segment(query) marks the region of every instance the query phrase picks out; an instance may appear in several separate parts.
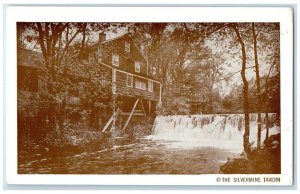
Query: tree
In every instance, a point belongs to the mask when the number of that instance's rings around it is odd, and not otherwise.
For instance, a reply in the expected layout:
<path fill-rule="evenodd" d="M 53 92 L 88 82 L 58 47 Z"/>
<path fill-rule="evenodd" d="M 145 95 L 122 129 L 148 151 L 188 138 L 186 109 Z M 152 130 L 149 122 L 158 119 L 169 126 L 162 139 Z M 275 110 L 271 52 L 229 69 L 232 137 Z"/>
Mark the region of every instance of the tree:
<path fill-rule="evenodd" d="M 216 99 L 218 95 L 214 89 L 221 84 L 217 81 L 223 74 L 223 67 L 222 67 L 224 60 L 220 53 L 213 53 L 211 48 L 203 45 L 199 50 L 197 56 L 196 54 L 197 59 L 191 57 L 191 61 L 185 69 L 186 77 L 186 81 L 185 79 L 186 85 L 190 86 L 194 95 L 201 97 L 202 101 L 202 112 L 217 113 L 217 107 L 215 106 L 217 102 Z"/>
<path fill-rule="evenodd" d="M 137 45 L 141 45 L 144 56 L 147 61 L 149 69 L 149 74 L 159 79 L 162 84 L 162 97 L 163 95 L 162 107 L 167 107 L 174 102 L 187 102 L 187 98 L 183 96 L 179 96 L 172 90 L 169 89 L 174 87 L 175 85 L 181 88 L 185 88 L 184 81 L 185 77 L 184 70 L 184 63 L 186 60 L 186 48 L 189 42 L 184 42 L 189 36 L 183 34 L 177 33 L 183 29 L 183 24 L 152 23 L 138 23 L 134 25 L 136 30 L 134 34 L 136 38 Z M 171 110 L 157 111 L 164 114 L 169 114 L 172 109 L 173 113 L 177 112 L 177 108 L 184 110 L 179 112 L 184 113 L 188 107 L 186 103 L 179 103 L 183 107 L 177 106 L 172 106 Z"/>
<path fill-rule="evenodd" d="M 261 82 L 265 80 L 265 93 L 268 93 L 269 88 L 269 81 L 270 73 L 272 72 L 279 75 L 279 69 L 272 71 L 274 65 L 279 65 L 279 59 L 278 61 L 279 55 L 279 27 L 278 23 L 258 23 L 256 24 L 252 23 L 253 48 L 254 54 L 255 67 L 256 77 L 256 90 L 257 106 L 256 106 L 258 114 L 258 123 L 257 148 L 261 147 L 260 146 L 261 140 L 261 132 L 262 128 L 261 121 L 261 115 L 262 109 L 265 109 L 266 115 L 266 134 L 267 132 L 266 138 L 268 138 L 268 111 L 271 111 L 270 104 L 266 98 L 265 102 L 265 106 L 262 105 L 263 99 L 263 94 L 261 86 Z M 259 60 L 265 62 L 264 66 L 259 66 Z M 260 70 L 266 73 L 262 78 L 260 75 Z M 281 112 L 276 111 L 277 115 L 279 116 Z M 278 84 L 275 82 L 272 83 L 276 86 Z M 280 90 L 280 87 L 277 87 L 276 90 Z M 280 103 L 278 100 L 278 104 Z M 277 96 L 276 94 L 273 95 Z M 257 54 L 260 53 L 260 55 Z"/>
<path fill-rule="evenodd" d="M 259 31 L 257 32 L 256 32 L 254 23 L 252 23 L 252 27 L 253 43 L 254 59 L 255 63 L 256 81 L 256 86 L 257 104 L 257 113 L 258 117 L 257 122 L 258 126 L 257 131 L 257 148 L 260 149 L 261 141 L 261 120 L 261 105 L 262 107 L 261 98 L 261 92 L 260 83 L 259 64 L 258 59 L 257 40 L 257 36 L 259 35 Z"/>
<path fill-rule="evenodd" d="M 164 104 L 159 106 L 158 105 L 158 109 L 156 113 L 160 115 L 186 115 L 190 114 L 190 105 L 187 97 L 182 94 L 187 93 L 188 93 L 190 89 L 189 87 L 188 89 L 185 85 L 178 83 L 170 85 L 165 89 L 167 90 L 164 94 L 164 100 Z"/>
<path fill-rule="evenodd" d="M 101 107 L 102 103 L 100 102 L 107 100 L 107 87 L 105 88 L 99 87 L 98 83 L 101 78 L 95 74 L 100 72 L 100 68 L 94 67 L 86 67 L 90 65 L 83 61 L 88 58 L 86 51 L 89 44 L 93 42 L 93 38 L 96 32 L 103 31 L 110 28 L 112 31 L 117 24 L 101 23 L 92 23 L 50 22 L 37 22 L 35 23 L 18 23 L 18 40 L 22 40 L 23 44 L 19 41 L 19 46 L 34 49 L 41 52 L 44 60 L 45 70 L 45 76 L 41 76 L 47 84 L 48 90 L 44 93 L 40 93 L 40 99 L 48 101 L 50 105 L 49 112 L 49 121 L 50 129 L 57 129 L 57 132 L 60 133 L 63 121 L 59 109 L 65 110 L 65 97 L 75 92 L 77 96 L 79 90 L 82 90 L 82 86 L 78 86 L 78 81 L 73 81 L 80 78 L 86 83 L 84 88 L 86 92 L 80 92 L 87 94 L 97 94 L 97 100 L 90 95 L 89 98 L 95 100 L 93 103 L 96 107 Z M 91 93 L 88 92 L 88 88 L 93 88 Z M 83 103 L 87 104 L 83 99 Z"/>
<path fill-rule="evenodd" d="M 245 131 L 243 137 L 243 142 L 244 150 L 247 156 L 250 157 L 251 153 L 251 147 L 249 141 L 250 126 L 249 125 L 249 109 L 248 90 L 248 82 L 246 78 L 246 61 L 247 57 L 246 52 L 246 47 L 244 42 L 242 38 L 240 33 L 238 24 L 232 24 L 231 27 L 234 31 L 241 48 L 242 58 L 242 65 L 241 75 L 243 83 L 243 106 L 245 121 Z"/>
<path fill-rule="evenodd" d="M 149 73 L 161 81 L 162 85 L 162 90 L 163 96 L 173 96 L 173 93 L 168 94 L 169 88 L 173 88 L 173 84 L 181 87 L 179 88 L 190 87 L 187 76 L 190 72 L 186 67 L 190 64 L 198 63 L 199 59 L 203 61 L 205 60 L 200 58 L 205 55 L 205 49 L 202 50 L 204 43 L 204 39 L 210 36 L 217 31 L 224 27 L 224 24 L 204 23 L 149 23 L 147 24 L 139 23 L 134 25 L 136 30 L 135 32 L 137 45 L 141 45 L 142 49 L 150 70 Z M 207 56 L 207 63 L 210 58 L 209 64 L 203 65 L 202 69 L 206 69 L 205 72 L 211 79 L 207 87 L 201 87 L 210 92 L 206 92 L 210 100 L 210 110 L 213 106 L 213 94 L 212 90 L 214 85 L 214 80 L 219 72 L 215 71 L 219 69 L 221 63 L 214 59 L 219 59 L 219 57 Z M 163 97 L 163 106 L 167 106 Z M 180 98 L 187 98 L 187 96 L 183 96 Z"/>

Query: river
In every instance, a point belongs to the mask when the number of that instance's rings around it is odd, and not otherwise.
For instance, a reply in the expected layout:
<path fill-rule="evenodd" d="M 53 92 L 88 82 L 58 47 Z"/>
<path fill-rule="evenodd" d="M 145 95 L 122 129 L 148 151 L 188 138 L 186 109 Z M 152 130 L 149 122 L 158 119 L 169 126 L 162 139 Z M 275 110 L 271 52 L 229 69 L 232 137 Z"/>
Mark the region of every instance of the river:
<path fill-rule="evenodd" d="M 155 121 L 152 135 L 137 139 L 133 142 L 127 141 L 120 141 L 124 143 L 113 143 L 109 148 L 96 150 L 91 152 L 85 152 L 78 154 L 69 154 L 62 156 L 44 156 L 29 162 L 19 164 L 18 169 L 18 173 L 23 174 L 32 174 L 36 173 L 41 174 L 215 174 L 219 173 L 220 166 L 226 162 L 227 158 L 239 156 L 243 149 L 243 139 L 244 119 L 243 115 L 203 115 L 181 116 L 158 116 Z M 250 142 L 252 146 L 256 146 L 257 127 L 257 114 L 250 114 Z M 279 133 L 281 128 L 274 123 L 274 115 L 270 114 L 270 121 L 269 125 L 270 135 Z M 262 134 L 262 141 L 265 137 L 265 119 L 263 116 L 262 123 L 263 127 Z"/>
<path fill-rule="evenodd" d="M 47 157 L 38 159 L 24 164 L 19 164 L 19 173 L 22 174 L 212 174 L 219 173 L 219 167 L 226 162 L 226 158 L 238 155 L 236 153 L 220 149 L 208 147 L 191 147 L 185 148 L 180 146 L 179 142 L 152 140 L 143 138 L 138 140 L 136 143 L 125 145 L 118 145 L 111 148 L 101 150 L 93 152 L 86 152 L 65 157 Z"/>

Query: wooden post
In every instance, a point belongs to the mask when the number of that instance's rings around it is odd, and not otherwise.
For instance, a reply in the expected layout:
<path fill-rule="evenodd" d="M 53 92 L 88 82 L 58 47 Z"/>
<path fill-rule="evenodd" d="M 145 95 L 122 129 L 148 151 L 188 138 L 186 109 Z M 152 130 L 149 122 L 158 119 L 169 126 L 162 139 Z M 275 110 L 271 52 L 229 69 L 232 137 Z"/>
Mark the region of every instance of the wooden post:
<path fill-rule="evenodd" d="M 119 108 L 116 112 L 116 115 L 112 115 L 111 117 L 104 127 L 102 131 L 103 132 L 107 131 L 106 130 L 112 122 L 115 116 L 116 117 L 117 117 L 120 111 Z"/>
<path fill-rule="evenodd" d="M 113 117 L 111 131 L 115 130 L 116 120 L 116 82 L 115 84 L 116 80 L 116 70 L 114 67 L 112 70 L 112 99 L 113 103 L 112 101 L 113 106 L 112 104 L 113 108 L 112 106 L 113 110 Z"/>
<path fill-rule="evenodd" d="M 146 111 L 145 111 L 142 99 L 141 99 L 140 103 L 141 101 L 141 105 L 145 118 L 146 116 Z"/>
<path fill-rule="evenodd" d="M 160 82 L 160 90 L 159 101 L 161 104 L 162 98 L 162 84 Z"/>
<path fill-rule="evenodd" d="M 130 120 L 137 105 L 139 101 L 139 100 L 138 98 L 134 105 L 128 118 L 122 130 L 124 131 L 126 128 Z"/>
<path fill-rule="evenodd" d="M 151 100 L 149 98 L 148 103 L 149 107 L 148 108 L 148 114 L 151 115 Z"/>

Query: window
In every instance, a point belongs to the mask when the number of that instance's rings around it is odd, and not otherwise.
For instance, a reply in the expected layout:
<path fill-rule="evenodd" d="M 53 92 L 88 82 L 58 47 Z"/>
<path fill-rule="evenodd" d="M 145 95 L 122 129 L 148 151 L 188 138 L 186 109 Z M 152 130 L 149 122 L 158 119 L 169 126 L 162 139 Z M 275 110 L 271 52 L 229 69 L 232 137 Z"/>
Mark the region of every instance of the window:
<path fill-rule="evenodd" d="M 130 43 L 126 42 L 125 43 L 125 50 L 126 52 L 130 52 Z"/>
<path fill-rule="evenodd" d="M 126 85 L 128 87 L 132 87 L 133 83 L 133 77 L 134 76 L 127 74 Z"/>
<path fill-rule="evenodd" d="M 135 65 L 135 72 L 141 73 L 140 72 L 140 66 L 141 66 L 140 62 L 137 62 L 136 60 Z"/>
<path fill-rule="evenodd" d="M 139 89 L 146 90 L 146 84 L 145 83 L 140 81 L 136 81 L 135 84 L 135 88 Z"/>
<path fill-rule="evenodd" d="M 148 81 L 148 90 L 149 92 L 153 92 L 153 81 Z"/>
<path fill-rule="evenodd" d="M 113 54 L 112 57 L 112 64 L 116 66 L 119 66 L 119 55 L 115 54 Z"/>

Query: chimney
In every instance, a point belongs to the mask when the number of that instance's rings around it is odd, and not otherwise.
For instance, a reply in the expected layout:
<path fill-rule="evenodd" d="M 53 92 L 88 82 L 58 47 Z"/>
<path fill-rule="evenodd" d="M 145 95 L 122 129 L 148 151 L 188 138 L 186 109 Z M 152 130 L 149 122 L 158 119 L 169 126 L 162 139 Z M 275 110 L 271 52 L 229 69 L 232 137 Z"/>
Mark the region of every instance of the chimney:
<path fill-rule="evenodd" d="M 104 56 L 103 51 L 103 47 L 101 43 L 105 41 L 106 41 L 106 34 L 104 32 L 100 32 L 99 35 L 98 51 L 98 61 L 103 61 Z"/>
<path fill-rule="evenodd" d="M 100 43 L 104 41 L 106 41 L 106 34 L 104 32 L 100 32 L 99 35 L 99 41 Z"/>
<path fill-rule="evenodd" d="M 129 34 L 133 34 L 135 31 L 135 27 L 133 26 L 129 26 L 128 29 Z"/>

